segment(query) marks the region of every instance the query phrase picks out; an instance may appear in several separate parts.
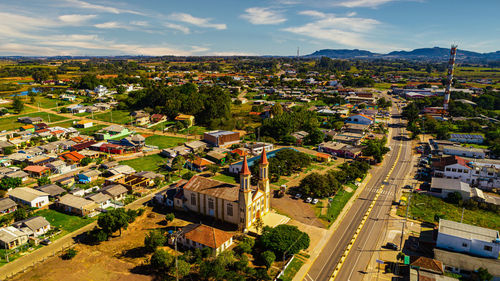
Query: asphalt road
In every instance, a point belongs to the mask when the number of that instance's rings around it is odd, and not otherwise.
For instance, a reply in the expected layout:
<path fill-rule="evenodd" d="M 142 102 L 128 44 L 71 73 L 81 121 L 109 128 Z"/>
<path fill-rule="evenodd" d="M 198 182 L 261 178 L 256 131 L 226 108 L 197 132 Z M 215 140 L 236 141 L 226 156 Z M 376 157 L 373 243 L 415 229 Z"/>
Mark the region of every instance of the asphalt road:
<path fill-rule="evenodd" d="M 377 167 L 371 170 L 372 179 L 354 202 L 352 206 L 339 226 L 312 265 L 304 279 L 309 281 L 314 280 L 329 280 L 343 253 L 357 229 L 363 217 L 374 198 L 378 189 L 389 172 L 392 165 L 397 159 L 399 147 L 402 145 L 401 154 L 390 178 L 397 178 L 406 173 L 410 170 L 408 159 L 411 152 L 410 141 L 405 141 L 397 140 L 392 137 L 401 135 L 403 128 L 393 128 L 392 136 L 389 140 L 389 145 L 392 149 L 387 156 L 382 166 Z M 370 214 L 369 218 L 365 224 L 344 263 L 341 269 L 336 276 L 335 280 L 361 280 L 368 263 L 375 248 L 379 236 L 383 233 L 386 222 L 383 218 L 387 217 L 394 194 L 395 185 L 387 184 Z M 392 123 L 398 123 L 402 122 L 397 115 L 397 111 L 393 110 L 393 116 Z"/>

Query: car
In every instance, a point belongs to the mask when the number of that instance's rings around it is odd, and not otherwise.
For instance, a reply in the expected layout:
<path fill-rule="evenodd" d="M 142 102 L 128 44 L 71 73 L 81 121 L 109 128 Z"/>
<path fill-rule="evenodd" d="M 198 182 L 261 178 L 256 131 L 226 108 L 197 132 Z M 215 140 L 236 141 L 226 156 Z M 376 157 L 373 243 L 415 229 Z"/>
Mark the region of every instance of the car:
<path fill-rule="evenodd" d="M 40 244 L 46 245 L 50 245 L 52 242 L 48 239 L 44 239 L 40 241 Z"/>
<path fill-rule="evenodd" d="M 404 189 L 412 189 L 412 186 L 410 185 L 406 185 L 405 184 Z"/>
<path fill-rule="evenodd" d="M 305 203 L 311 203 L 312 202 L 312 198 L 311 197 L 307 197 L 305 201 Z"/>
<path fill-rule="evenodd" d="M 319 201 L 319 200 L 315 198 L 316 199 L 313 199 L 311 203 L 313 204 L 317 204 Z"/>
<path fill-rule="evenodd" d="M 393 250 L 398 250 L 398 246 L 394 243 L 390 242 L 387 242 L 385 246 L 385 248 Z"/>
<path fill-rule="evenodd" d="M 296 199 L 300 199 L 302 196 L 302 194 L 298 193 L 297 193 L 294 198 Z"/>
<path fill-rule="evenodd" d="M 338 157 L 337 156 L 333 156 L 334 161 L 335 160 L 338 160 Z"/>

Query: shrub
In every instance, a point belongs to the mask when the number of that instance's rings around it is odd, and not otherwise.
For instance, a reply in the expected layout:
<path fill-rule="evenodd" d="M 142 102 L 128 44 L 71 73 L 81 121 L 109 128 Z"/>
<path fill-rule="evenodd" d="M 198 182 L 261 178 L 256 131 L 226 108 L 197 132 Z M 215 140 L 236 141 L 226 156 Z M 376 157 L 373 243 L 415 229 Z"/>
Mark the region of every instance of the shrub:
<path fill-rule="evenodd" d="M 69 249 L 62 255 L 62 259 L 67 260 L 69 260 L 75 257 L 77 253 L 77 251 L 75 249 L 71 248 Z"/>

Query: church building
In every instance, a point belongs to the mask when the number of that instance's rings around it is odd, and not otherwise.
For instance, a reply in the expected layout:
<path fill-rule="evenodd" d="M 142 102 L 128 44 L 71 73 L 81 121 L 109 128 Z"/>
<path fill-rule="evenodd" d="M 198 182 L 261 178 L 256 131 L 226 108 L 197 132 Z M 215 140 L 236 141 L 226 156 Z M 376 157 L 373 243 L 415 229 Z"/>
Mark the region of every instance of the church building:
<path fill-rule="evenodd" d="M 239 186 L 196 175 L 189 180 L 175 197 L 183 199 L 181 200 L 174 200 L 174 206 L 179 209 L 182 209 L 186 211 L 199 213 L 206 216 L 210 216 L 222 221 L 237 225 L 239 229 L 245 232 L 257 219 L 270 211 L 270 190 L 268 173 L 269 165 L 265 150 L 264 150 L 259 161 L 259 177 L 258 186 L 252 187 L 250 183 L 251 173 L 245 156 L 242 169 L 240 173 L 240 182 Z"/>

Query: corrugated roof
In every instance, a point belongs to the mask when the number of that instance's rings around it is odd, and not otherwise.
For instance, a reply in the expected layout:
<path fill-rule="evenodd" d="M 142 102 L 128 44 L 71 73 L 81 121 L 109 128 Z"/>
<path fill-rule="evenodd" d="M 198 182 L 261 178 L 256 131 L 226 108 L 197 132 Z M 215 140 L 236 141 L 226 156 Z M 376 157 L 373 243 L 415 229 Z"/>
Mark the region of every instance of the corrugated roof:
<path fill-rule="evenodd" d="M 453 236 L 459 237 L 470 240 L 474 239 L 484 241 L 491 242 L 499 238 L 499 232 L 496 230 L 480 227 L 462 223 L 441 219 L 440 218 L 439 225 L 439 233 L 441 233 Z"/>
<path fill-rule="evenodd" d="M 207 178 L 201 176 L 195 175 L 184 185 L 184 189 L 195 192 L 208 195 L 217 198 L 221 198 L 230 201 L 237 201 L 239 198 L 239 186 Z"/>

